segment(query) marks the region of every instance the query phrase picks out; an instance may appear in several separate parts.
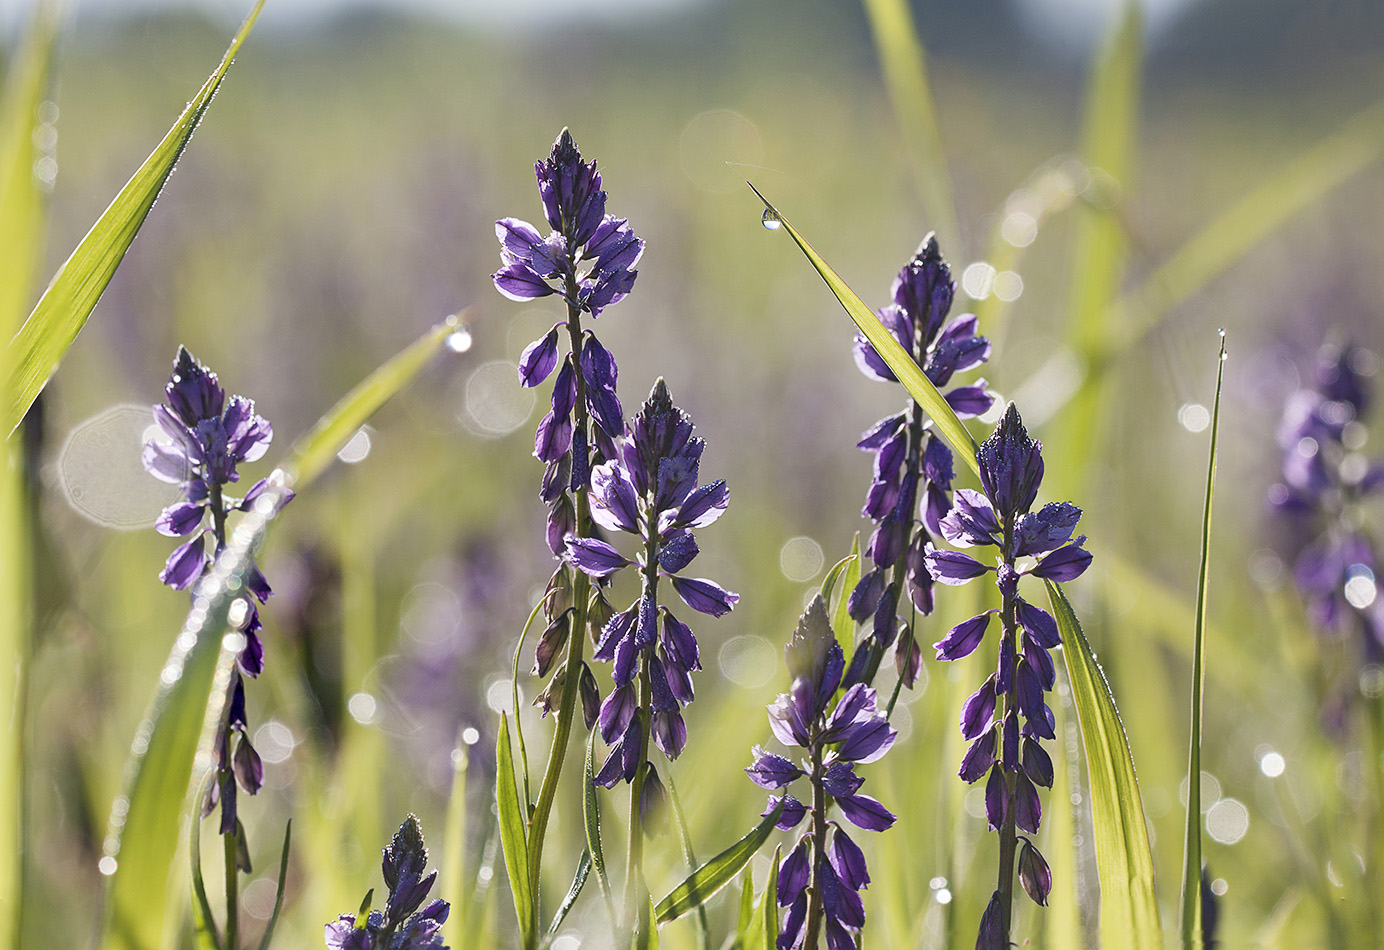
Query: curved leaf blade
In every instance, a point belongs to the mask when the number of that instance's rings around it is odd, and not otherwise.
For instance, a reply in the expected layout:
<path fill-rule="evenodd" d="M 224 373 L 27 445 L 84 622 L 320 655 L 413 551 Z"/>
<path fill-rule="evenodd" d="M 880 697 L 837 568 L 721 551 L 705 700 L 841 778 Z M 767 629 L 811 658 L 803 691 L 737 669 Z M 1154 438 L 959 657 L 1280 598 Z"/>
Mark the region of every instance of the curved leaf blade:
<path fill-rule="evenodd" d="M 588 854 L 591 858 L 611 921 L 617 920 L 611 887 L 605 866 L 600 837 L 599 803 L 595 790 L 594 777 L 594 750 L 596 730 L 592 730 L 588 737 L 583 776 L 583 815 Z"/>
<path fill-rule="evenodd" d="M 220 63 L 159 144 L 113 200 L 58 271 L 29 316 L 8 344 L 12 380 L 0 422 L 6 435 L 12 432 L 40 393 L 85 324 L 179 160 L 259 14 L 265 0 L 258 0 L 235 36 Z"/>
<path fill-rule="evenodd" d="M 1099 928 L 1102 946 L 1152 950 L 1162 950 L 1161 928 L 1154 890 L 1154 870 L 1142 803 L 1127 738 L 1107 681 L 1092 652 L 1073 609 L 1059 586 L 1045 579 L 1049 601 L 1061 635 L 1064 660 L 1070 682 L 1086 755 L 1098 870 L 1102 896 Z"/>
<path fill-rule="evenodd" d="M 1204 945 L 1201 893 L 1202 873 L 1201 806 L 1200 762 L 1205 672 L 1204 666 L 1207 604 L 1209 585 L 1211 526 L 1218 446 L 1219 412 L 1226 355 L 1225 335 L 1222 330 L 1215 395 L 1213 406 L 1201 543 L 1194 638 L 1188 772 L 1188 787 L 1182 891 L 1181 928 L 1182 946 L 1188 950 L 1197 950 Z"/>
<path fill-rule="evenodd" d="M 319 420 L 310 432 L 295 442 L 290 458 L 284 467 L 294 488 L 300 488 L 311 482 L 325 469 L 360 427 L 388 400 L 407 387 L 445 345 L 448 339 L 460 326 L 459 316 L 453 315 L 430 329 L 417 340 L 380 366 L 347 394 Z"/>
<path fill-rule="evenodd" d="M 502 713 L 497 743 L 497 770 L 496 789 L 500 838 L 520 931 L 522 946 L 532 947 L 535 927 L 534 909 L 529 883 L 529 867 L 524 810 L 517 791 L 507 713 Z"/>
<path fill-rule="evenodd" d="M 770 867 L 769 875 L 762 896 L 744 940 L 744 950 L 776 950 L 779 926 L 777 898 L 778 882 L 778 874 L 781 858 L 781 848 L 776 848 Z"/>
<path fill-rule="evenodd" d="M 942 396 L 875 315 L 779 211 L 751 184 L 751 188 L 764 204 L 769 221 L 778 223 L 795 242 L 864 335 L 908 392 L 926 411 L 939 433 L 952 449 L 979 478 L 979 471 L 976 459 L 978 445 Z"/>
<path fill-rule="evenodd" d="M 656 916 L 659 923 L 666 923 L 703 904 L 735 877 L 769 837 L 783 809 L 781 801 L 776 808 L 748 833 L 721 853 L 710 859 L 670 892 L 656 906 Z"/>
<path fill-rule="evenodd" d="M 545 940 L 550 940 L 556 936 L 563 922 L 579 897 L 589 875 L 592 865 L 590 850 L 584 849 L 581 856 L 571 885 L 568 892 L 557 909 L 546 933 Z"/>
<path fill-rule="evenodd" d="M 269 950 L 282 908 L 291 843 L 291 831 L 292 823 L 290 819 L 286 824 L 284 838 L 282 846 L 275 900 L 271 915 L 267 923 L 259 945 L 259 950 Z"/>

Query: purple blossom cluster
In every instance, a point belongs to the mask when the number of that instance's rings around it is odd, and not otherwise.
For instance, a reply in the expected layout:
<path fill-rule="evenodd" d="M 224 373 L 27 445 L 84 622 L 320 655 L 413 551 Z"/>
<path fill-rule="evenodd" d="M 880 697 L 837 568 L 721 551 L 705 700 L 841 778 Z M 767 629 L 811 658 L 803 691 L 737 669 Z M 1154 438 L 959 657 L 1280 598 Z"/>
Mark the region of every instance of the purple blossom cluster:
<path fill-rule="evenodd" d="M 443 941 L 442 926 L 448 917 L 450 906 L 445 900 L 435 899 L 420 911 L 418 909 L 436 881 L 437 870 L 424 874 L 429 857 L 416 816 L 409 815 L 383 851 L 382 873 L 389 890 L 384 910 L 367 911 L 365 921 L 358 923 L 356 915 L 344 914 L 324 926 L 324 940 L 329 950 L 448 950 Z"/>
<path fill-rule="evenodd" d="M 952 451 L 934 433 L 921 407 L 912 400 L 906 408 L 879 421 L 861 436 L 858 447 L 875 455 L 874 474 L 862 513 L 876 525 L 865 552 L 872 566 L 862 576 L 849 601 L 849 613 L 856 622 L 870 625 L 870 634 L 857 646 L 845 681 L 871 683 L 884 651 L 894 644 L 896 669 L 906 685 L 911 687 L 921 667 L 921 653 L 908 627 L 900 633 L 899 605 L 906 593 L 915 609 L 925 615 L 933 612 L 933 582 L 922 557 L 942 518 L 951 509 Z M 990 341 L 976 334 L 977 322 L 973 313 L 947 320 L 956 288 L 934 236 L 929 234 L 892 283 L 892 303 L 877 312 L 883 324 L 939 390 L 946 389 L 955 374 L 976 368 L 990 356 Z M 961 419 L 982 415 L 994 402 L 983 378 L 944 392 L 947 401 Z M 855 339 L 855 360 L 863 373 L 874 379 L 896 383 L 896 377 L 863 334 Z"/>
<path fill-rule="evenodd" d="M 513 217 L 496 222 L 502 268 L 491 276 L 497 289 L 512 300 L 525 301 L 556 293 L 566 301 L 570 316 L 522 351 L 518 370 L 521 386 L 537 387 L 557 371 L 549 410 L 536 431 L 534 455 L 547 465 L 540 494 L 549 507 L 547 540 L 556 557 L 563 556 L 566 534 L 577 532 L 577 511 L 571 494 L 586 488 L 592 465 L 615 456 L 613 441 L 623 430 L 623 414 L 616 392 L 618 368 L 614 359 L 591 331 L 580 329 L 581 312 L 597 318 L 605 308 L 623 299 L 632 290 L 645 243 L 632 232 L 627 220 L 605 213 L 606 197 L 595 161 L 585 162 L 566 128 L 554 144 L 549 157 L 534 166 L 547 223 L 554 229 L 544 238 L 534 226 Z M 559 365 L 559 335 L 565 328 L 570 349 Z M 588 432 L 587 415 L 595 426 Z"/>
<path fill-rule="evenodd" d="M 694 698 L 690 672 L 701 669 L 697 643 L 691 629 L 658 601 L 659 580 L 666 579 L 686 605 L 697 611 L 719 617 L 730 611 L 740 597 L 709 580 L 681 575 L 700 551 L 693 532 L 716 521 L 728 506 L 729 492 L 724 479 L 698 486 L 699 465 L 704 446 L 687 414 L 675 406 L 663 380 L 659 378 L 628 432 L 619 440 L 617 456 L 595 467 L 589 498 L 592 519 L 604 530 L 636 535 L 643 545 L 633 561 L 601 538 L 567 537 L 569 563 L 593 578 L 606 579 L 633 563 L 639 566 L 642 583 L 638 600 L 603 623 L 594 658 L 612 663 L 613 689 L 599 708 L 600 732 L 612 750 L 594 781 L 608 789 L 622 778 L 631 783 L 644 760 L 648 735 L 669 759 L 678 757 L 686 744 L 686 728 L 680 709 Z"/>
<path fill-rule="evenodd" d="M 1002 856 L 1008 844 L 1011 859 L 1014 828 L 1036 835 L 1042 816 L 1037 786 L 1052 788 L 1054 765 L 1039 741 L 1055 739 L 1055 718 L 1045 696 L 1055 683 L 1055 667 L 1049 651 L 1061 645 L 1053 616 L 1019 596 L 1018 583 L 1025 574 L 1056 582 L 1072 581 L 1086 570 L 1093 556 L 1084 549 L 1085 536 L 1071 537 L 1082 512 L 1069 502 L 1051 503 L 1031 512 L 1043 476 L 1042 443 L 1030 438 L 1012 402 L 991 436 L 979 448 L 978 459 L 983 492 L 957 489 L 954 506 L 938 523 L 942 536 L 958 547 L 990 546 L 998 549 L 993 567 L 962 552 L 926 547 L 927 570 L 940 583 L 956 586 L 993 571 L 1003 598 L 1001 610 L 987 610 L 953 627 L 935 646 L 937 659 L 951 661 L 970 655 L 980 645 L 993 614 L 1000 613 L 1002 629 L 997 668 L 965 702 L 960 719 L 961 734 L 970 742 L 958 775 L 969 784 L 986 777 L 986 810 L 990 828 L 1001 831 Z M 1045 905 L 1052 880 L 1040 853 L 1025 839 L 1019 860 L 1020 882 L 1035 902 Z M 1002 914 L 1003 932 L 1008 934 L 1008 907 L 998 908 L 999 890 L 982 924 L 980 948 L 1004 944 L 985 940 L 996 913 Z M 1001 890 L 1014 869 L 1001 860 Z"/>
<path fill-rule="evenodd" d="M 1296 556 L 1292 574 L 1316 627 L 1327 636 L 1342 637 L 1355 631 L 1367 661 L 1384 661 L 1384 598 L 1378 597 L 1376 552 L 1357 510 L 1362 501 L 1384 489 L 1384 460 L 1368 461 L 1360 451 L 1368 436 L 1362 421 L 1370 402 L 1370 386 L 1360 368 L 1370 355 L 1353 346 L 1323 348 L 1318 357 L 1312 385 L 1294 392 L 1286 401 L 1277 437 L 1282 456 L 1282 481 L 1269 490 L 1269 501 L 1274 508 L 1313 537 Z"/>
<path fill-rule="evenodd" d="M 226 544 L 226 520 L 233 511 L 249 511 L 270 480 L 258 480 L 241 499 L 226 495 L 224 487 L 239 480 L 238 465 L 262 458 L 272 439 L 272 425 L 254 412 L 254 402 L 236 394 L 227 399 L 216 374 L 195 359 L 185 347 L 180 347 L 165 392 L 168 404 L 153 406 L 153 416 L 165 439 L 151 439 L 143 448 L 142 463 L 153 476 L 181 487 L 184 499 L 165 508 L 156 522 L 157 531 L 167 536 L 189 538 L 170 555 L 159 579 L 176 590 L 188 589 L 205 573 Z M 217 734 L 218 781 L 209 786 L 202 813 L 205 818 L 221 803 L 221 834 L 236 833 L 236 786 L 256 795 L 263 782 L 263 763 L 249 740 L 242 673 L 256 678 L 263 669 L 264 648 L 258 633 L 262 626 L 256 606 L 247 599 L 248 612 L 240 627 L 245 639 L 229 688 L 225 727 Z M 248 591 L 263 605 L 272 592 L 262 573 L 252 565 L 245 580 Z M 293 498 L 290 491 L 282 504 Z"/>
<path fill-rule="evenodd" d="M 786 792 L 770 798 L 765 816 L 779 810 L 778 828 L 788 831 L 810 817 L 809 826 L 779 866 L 777 904 L 787 908 L 776 944 L 779 950 L 815 945 L 823 928 L 829 950 L 853 950 L 866 917 L 860 892 L 871 882 L 863 853 L 839 822 L 827 818 L 833 804 L 850 824 L 867 831 L 886 831 L 896 818 L 875 798 L 859 793 L 864 781 L 854 766 L 879 760 L 893 744 L 897 735 L 878 703 L 874 689 L 856 682 L 836 698 L 845 670 L 844 654 L 831 629 L 824 600 L 819 594 L 808 607 L 786 649 L 788 667 L 793 679 L 789 693 L 780 694 L 768 708 L 770 728 L 782 744 L 804 750 L 806 755 L 798 762 L 755 746 L 753 764 L 745 771 L 762 788 L 780 791 L 805 776 L 811 785 L 809 804 Z"/>

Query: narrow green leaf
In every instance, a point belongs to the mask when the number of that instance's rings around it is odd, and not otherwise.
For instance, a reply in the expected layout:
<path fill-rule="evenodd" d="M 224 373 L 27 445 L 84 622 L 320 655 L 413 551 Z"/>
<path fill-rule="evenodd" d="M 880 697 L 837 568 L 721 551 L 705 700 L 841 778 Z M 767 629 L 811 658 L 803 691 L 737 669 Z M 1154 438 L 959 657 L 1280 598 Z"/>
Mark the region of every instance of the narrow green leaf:
<path fill-rule="evenodd" d="M 168 884 L 193 765 L 201 737 L 209 733 L 219 719 L 235 655 L 222 642 L 231 605 L 245 594 L 245 576 L 286 489 L 273 483 L 234 530 L 226 547 L 196 589 L 193 606 L 163 668 L 151 708 L 137 731 L 127 769 L 126 790 L 112 812 L 111 833 L 116 842 L 115 870 L 109 881 L 102 945 L 108 950 L 155 950 L 164 946 Z"/>
<path fill-rule="evenodd" d="M 319 420 L 311 431 L 296 442 L 285 468 L 294 488 L 301 488 L 317 477 L 355 433 L 384 403 L 409 385 L 458 330 L 460 318 L 453 316 L 430 329 L 417 340 L 379 367 L 345 396 Z"/>
<path fill-rule="evenodd" d="M 612 891 L 604 862 L 600 836 L 599 802 L 595 791 L 594 776 L 594 750 L 596 730 L 592 730 L 588 738 L 583 777 L 583 808 L 584 826 L 588 852 L 592 860 L 612 924 L 617 920 Z"/>
<path fill-rule="evenodd" d="M 783 809 L 783 801 L 776 808 L 748 833 L 728 848 L 708 861 L 677 886 L 657 904 L 657 921 L 665 924 L 707 901 L 726 884 L 735 878 L 757 850 L 768 839 Z"/>
<path fill-rule="evenodd" d="M 557 909 L 547 931 L 545 940 L 550 940 L 556 936 L 563 922 L 579 897 L 589 875 L 592 866 L 591 855 L 589 849 L 584 849 L 581 856 L 571 885 L 568 892 Z"/>
<path fill-rule="evenodd" d="M 1162 950 L 1162 934 L 1154 888 L 1154 870 L 1142 803 L 1127 738 L 1106 679 L 1093 654 L 1075 614 L 1060 587 L 1045 580 L 1051 607 L 1061 634 L 1064 660 L 1071 686 L 1086 755 L 1098 871 L 1102 894 L 1099 931 L 1103 947 L 1125 947 L 1134 950 Z"/>
<path fill-rule="evenodd" d="M 286 823 L 281 855 L 274 907 L 259 944 L 259 950 L 269 950 L 282 908 L 291 843 L 291 832 L 292 824 L 291 820 Z"/>
<path fill-rule="evenodd" d="M 829 605 L 837 583 L 841 576 L 853 563 L 857 559 L 857 555 L 853 553 L 837 562 L 829 571 L 825 577 L 820 587 L 820 592 L 825 602 Z M 847 583 L 843 589 L 843 600 L 853 585 Z"/>
<path fill-rule="evenodd" d="M 548 592 L 533 608 L 524 625 L 513 655 L 511 683 L 511 701 L 516 717 L 515 726 L 518 748 L 523 800 L 527 803 L 532 801 L 530 790 L 530 778 L 525 740 L 519 715 L 519 686 L 520 664 L 523 647 L 529 630 L 540 612 L 552 597 L 557 594 L 557 589 Z"/>
<path fill-rule="evenodd" d="M 497 770 L 496 789 L 500 836 L 507 872 L 511 886 L 522 946 L 532 947 L 535 928 L 535 909 L 530 888 L 524 807 L 519 798 L 515 778 L 507 714 L 502 712 L 497 744 Z"/>
<path fill-rule="evenodd" d="M 744 950 L 776 950 L 779 925 L 777 898 L 778 872 L 781 860 L 781 847 L 776 847 L 770 866 L 768 878 L 744 941 Z"/>
<path fill-rule="evenodd" d="M 902 130 L 927 217 L 946 247 L 956 247 L 960 234 L 945 153 L 941 141 L 927 69 L 926 56 L 906 0 L 865 0 L 864 4 L 891 101 Z"/>
<path fill-rule="evenodd" d="M 221 62 L 160 143 L 110 204 L 59 270 L 22 327 L 8 344 L 12 381 L 4 407 L 3 433 L 11 433 L 48 381 L 87 320 L 149 212 L 204 115 L 231 64 L 256 21 L 265 0 L 258 0 L 238 31 Z"/>
<path fill-rule="evenodd" d="M 698 868 L 698 863 L 678 791 L 670 770 L 667 774 L 667 787 L 684 860 L 690 872 Z M 699 944 L 703 950 L 711 950 L 711 937 L 710 926 L 704 906 L 698 906 L 697 911 L 698 934 Z"/>
<path fill-rule="evenodd" d="M 467 777 L 469 761 L 469 748 L 459 738 L 452 754 L 453 772 L 444 829 L 443 859 L 441 873 L 443 895 L 451 908 L 444 930 L 451 944 L 462 944 L 472 936 L 469 927 L 475 885 L 474 876 L 467 874 L 465 851 L 468 825 L 467 794 Z"/>
<path fill-rule="evenodd" d="M 850 594 L 858 584 L 861 576 L 860 541 L 858 531 L 853 538 L 851 552 L 842 587 L 842 592 L 834 611 L 832 621 L 833 629 L 838 639 L 844 642 L 847 647 L 851 644 L 854 623 L 848 611 L 848 601 Z M 830 604 L 829 596 L 824 589 L 823 596 Z"/>
<path fill-rule="evenodd" d="M 192 909 L 194 944 L 201 950 L 221 950 L 221 941 L 206 891 L 202 872 L 200 842 L 201 836 L 201 814 L 195 808 L 189 816 L 189 853 L 192 891 L 194 899 Z M 199 789 L 198 799 L 202 798 L 215 778 L 215 771 L 209 770 Z"/>
<path fill-rule="evenodd" d="M 942 396 L 877 317 L 775 207 L 751 184 L 751 188 L 765 205 L 765 222 L 772 229 L 783 229 L 789 234 L 861 331 L 912 397 L 919 403 L 930 417 L 938 433 L 978 477 L 979 471 L 976 460 L 977 444 Z"/>
<path fill-rule="evenodd" d="M 1201 556 L 1198 575 L 1197 608 L 1194 637 L 1188 773 L 1188 794 L 1184 852 L 1181 919 L 1181 936 L 1184 950 L 1201 950 L 1204 944 L 1201 895 L 1202 865 L 1200 767 L 1205 670 L 1204 666 L 1206 622 L 1209 581 L 1211 526 L 1218 444 L 1219 412 L 1226 355 L 1225 335 L 1222 330 L 1212 418 L 1201 541 Z"/>
<path fill-rule="evenodd" d="M 746 946 L 747 936 L 753 920 L 755 904 L 753 890 L 753 871 L 751 866 L 747 866 L 742 876 L 742 885 L 736 929 L 733 948 L 737 947 L 742 949 Z"/>

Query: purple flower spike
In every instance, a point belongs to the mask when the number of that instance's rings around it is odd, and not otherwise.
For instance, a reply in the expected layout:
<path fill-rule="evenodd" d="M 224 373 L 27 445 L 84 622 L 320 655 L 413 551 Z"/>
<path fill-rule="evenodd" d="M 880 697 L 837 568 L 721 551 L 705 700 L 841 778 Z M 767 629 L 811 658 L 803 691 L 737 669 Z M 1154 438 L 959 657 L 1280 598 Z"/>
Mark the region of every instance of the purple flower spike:
<path fill-rule="evenodd" d="M 1041 443 L 1030 438 L 1014 404 L 1010 403 L 1002 419 L 992 435 L 981 444 L 977 459 L 979 464 L 982 484 L 987 495 L 1001 514 L 1016 515 L 1027 511 L 1033 502 L 1043 475 L 1043 463 L 1041 455 Z"/>
<path fill-rule="evenodd" d="M 369 911 L 364 920 L 357 921 L 356 915 L 344 914 L 325 926 L 324 939 L 329 950 L 368 950 L 388 944 L 390 950 L 445 950 L 441 928 L 449 914 L 450 906 L 445 900 L 435 899 L 419 912 L 415 913 L 436 880 L 437 870 L 424 874 L 427 856 L 417 819 L 411 814 L 384 851 L 383 873 L 388 889 L 384 911 Z M 369 907 L 370 895 L 366 896 L 365 906 Z"/>

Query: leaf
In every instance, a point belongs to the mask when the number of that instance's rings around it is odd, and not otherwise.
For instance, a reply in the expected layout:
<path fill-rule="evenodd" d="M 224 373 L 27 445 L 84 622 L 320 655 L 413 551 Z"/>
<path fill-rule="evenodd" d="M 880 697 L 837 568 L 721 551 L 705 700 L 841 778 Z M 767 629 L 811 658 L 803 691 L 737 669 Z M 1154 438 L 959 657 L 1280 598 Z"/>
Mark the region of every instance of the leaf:
<path fill-rule="evenodd" d="M 848 644 L 852 641 L 851 633 L 854 628 L 854 622 L 848 611 L 848 601 L 850 594 L 858 584 L 861 575 L 860 540 L 858 531 L 853 538 L 849 564 L 846 568 L 842 586 L 842 592 L 833 614 L 832 627 L 838 639 Z M 829 594 L 824 585 L 823 596 L 829 601 Z"/>
<path fill-rule="evenodd" d="M 689 870 L 695 870 L 698 864 L 679 794 L 670 770 L 667 775 L 667 788 L 681 847 L 685 862 Z M 699 906 L 697 919 L 699 944 L 703 950 L 711 950 L 711 937 L 710 926 L 704 906 Z"/>
<path fill-rule="evenodd" d="M 168 884 L 193 765 L 201 737 L 213 728 L 219 718 L 235 657 L 222 644 L 231 602 L 244 595 L 245 577 L 286 489 L 273 482 L 231 534 L 226 547 L 195 590 L 193 606 L 162 670 L 159 687 L 133 742 L 125 790 L 113 811 L 110 831 L 116 839 L 116 868 L 107 893 L 102 945 L 109 950 L 154 950 L 163 946 Z"/>
<path fill-rule="evenodd" d="M 778 225 L 789 234 L 864 335 L 912 397 L 931 418 L 937 431 L 958 456 L 979 476 L 976 458 L 978 446 L 955 413 L 913 360 L 875 315 L 777 209 L 751 184 L 751 188 L 765 205 L 767 222 Z"/>
<path fill-rule="evenodd" d="M 1154 870 L 1142 803 L 1127 738 L 1105 676 L 1094 658 L 1078 620 L 1060 587 L 1045 579 L 1049 601 L 1061 634 L 1064 661 L 1068 673 L 1086 755 L 1097 865 L 1101 889 L 1100 944 L 1105 947 L 1126 947 L 1132 950 L 1162 950 L 1162 937 L 1154 886 Z"/>
<path fill-rule="evenodd" d="M 906 0 L 865 0 L 865 9 L 891 101 L 903 133 L 927 217 L 939 233 L 944 246 L 957 246 L 960 234 L 945 153 L 941 141 L 927 69 L 925 51 L 920 41 Z"/>
<path fill-rule="evenodd" d="M 783 809 L 783 801 L 752 830 L 728 848 L 705 863 L 657 903 L 656 916 L 659 923 L 666 923 L 703 904 L 736 876 L 770 835 Z"/>
<path fill-rule="evenodd" d="M 557 909 L 546 934 L 546 939 L 550 940 L 556 936 L 563 922 L 579 897 L 591 870 L 591 855 L 589 850 L 584 849 L 581 856 L 571 885 L 567 894 Z"/>
<path fill-rule="evenodd" d="M 745 937 L 744 950 L 776 950 L 779 925 L 777 900 L 778 876 L 781 859 L 781 848 L 776 847 L 770 866 L 769 875 L 751 924 Z"/>
<path fill-rule="evenodd" d="M 201 815 L 195 808 L 189 816 L 189 853 L 192 891 L 194 899 L 192 909 L 194 944 L 201 950 L 220 950 L 221 942 L 206 891 L 202 872 L 200 843 L 201 835 Z M 200 787 L 198 799 L 202 798 L 215 780 L 215 771 L 209 769 Z"/>
<path fill-rule="evenodd" d="M 594 750 L 596 730 L 592 730 L 588 738 L 583 778 L 583 812 L 587 849 L 597 874 L 598 879 L 611 921 L 617 920 L 611 888 L 604 862 L 600 838 L 599 815 L 599 803 L 595 790 L 594 777 Z"/>
<path fill-rule="evenodd" d="M 430 329 L 413 343 L 380 366 L 354 388 L 317 422 L 312 431 L 295 442 L 290 458 L 284 467 L 294 488 L 301 488 L 317 477 L 367 420 L 387 401 L 408 386 L 457 331 L 460 324 L 459 316 L 453 315 Z"/>
<path fill-rule="evenodd" d="M 1183 870 L 1181 924 L 1182 946 L 1188 950 L 1200 950 L 1204 945 L 1201 895 L 1202 867 L 1200 763 L 1205 671 L 1204 665 L 1207 604 L 1209 581 L 1211 525 L 1218 444 L 1219 412 L 1226 355 L 1225 335 L 1222 331 L 1215 396 L 1213 407 L 1201 541 L 1201 553 L 1198 579 L 1197 608 L 1194 632 L 1189 754 L 1187 777 L 1188 791 Z"/>
<path fill-rule="evenodd" d="M 535 928 L 535 913 L 529 881 L 529 864 L 523 808 L 516 785 L 507 714 L 502 712 L 497 744 L 497 768 L 496 789 L 500 839 L 511 888 L 523 947 L 532 947 Z"/>
<path fill-rule="evenodd" d="M 286 823 L 281 855 L 274 907 L 267 923 L 258 950 L 269 950 L 282 907 L 291 842 L 291 832 L 292 824 L 291 820 Z"/>
<path fill-rule="evenodd" d="M 742 877 L 742 885 L 735 936 L 735 946 L 742 949 L 746 946 L 747 936 L 752 923 L 755 905 L 753 891 L 753 876 L 752 867 L 747 866 Z"/>
<path fill-rule="evenodd" d="M 58 271 L 29 316 L 8 345 L 12 381 L 0 420 L 5 434 L 11 433 L 40 393 L 85 324 L 207 110 L 238 51 L 252 29 L 265 0 L 258 0 L 235 36 L 220 63 L 154 151 L 121 190 Z"/>

